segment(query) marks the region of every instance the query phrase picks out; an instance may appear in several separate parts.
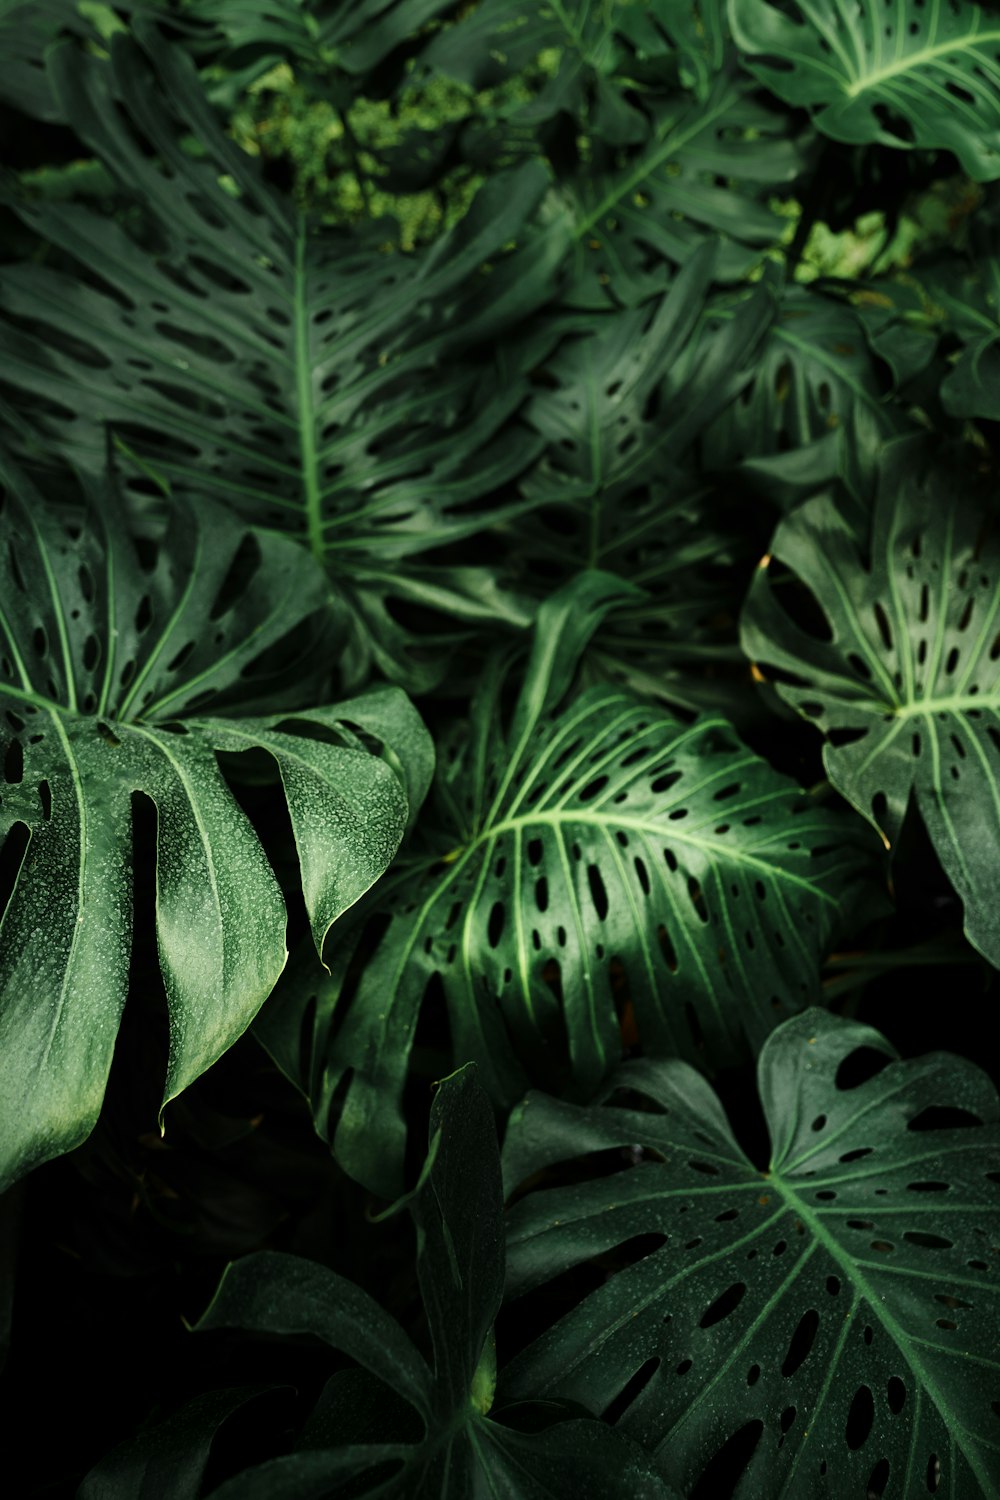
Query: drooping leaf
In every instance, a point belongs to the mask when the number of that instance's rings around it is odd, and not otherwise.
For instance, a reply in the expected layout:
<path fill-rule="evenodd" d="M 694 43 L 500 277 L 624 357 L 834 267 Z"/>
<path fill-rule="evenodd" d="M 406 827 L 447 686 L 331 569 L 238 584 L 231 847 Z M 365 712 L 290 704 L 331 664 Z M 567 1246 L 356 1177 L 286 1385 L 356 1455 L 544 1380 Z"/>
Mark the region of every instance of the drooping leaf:
<path fill-rule="evenodd" d="M 135 206 L 123 224 L 74 203 L 20 205 L 32 229 L 75 262 L 71 273 L 35 262 L 3 268 L 0 303 L 10 317 L 4 377 L 43 443 L 92 468 L 103 462 L 103 424 L 108 423 L 180 493 L 197 485 L 251 520 L 298 535 L 335 576 L 357 612 L 356 641 L 346 667 L 349 685 L 362 679 L 372 656 L 387 673 L 427 684 L 444 670 L 443 652 L 414 643 L 388 607 L 401 602 L 447 611 L 458 622 L 501 617 L 523 625 L 523 611 L 497 591 L 489 568 L 452 565 L 446 546 L 487 528 L 510 509 L 497 496 L 536 451 L 529 433 L 509 421 L 528 389 L 515 349 L 502 350 L 498 335 L 546 296 L 562 253 L 557 232 L 535 237 L 520 256 L 503 253 L 545 191 L 545 172 L 537 162 L 488 183 L 460 225 L 421 255 L 382 252 L 366 235 L 354 243 L 335 230 L 314 231 L 226 135 L 185 52 L 137 22 L 143 45 L 116 35 L 109 60 L 81 55 L 69 43 L 50 58 L 53 80 L 75 129 Z M 431 549 L 445 552 L 445 561 L 423 559 Z"/>
<path fill-rule="evenodd" d="M 574 1419 L 527 1435 L 504 1426 L 491 1416 L 495 1359 L 491 1333 L 504 1285 L 504 1245 L 500 1167 L 492 1110 L 470 1066 L 440 1083 L 432 1108 L 429 1153 L 417 1187 L 404 1202 L 417 1226 L 417 1271 L 433 1349 L 430 1367 L 397 1322 L 366 1293 L 333 1272 L 311 1262 L 267 1251 L 231 1264 L 198 1330 L 238 1327 L 270 1334 L 312 1334 L 356 1360 L 362 1369 L 332 1376 L 327 1435 L 338 1438 L 336 1446 L 321 1446 L 321 1428 L 312 1420 L 295 1451 L 235 1476 L 212 1492 L 212 1500 L 307 1500 L 349 1492 L 352 1497 L 375 1495 L 410 1500 L 467 1500 L 478 1493 L 518 1500 L 574 1500 L 583 1484 L 597 1485 L 608 1500 L 670 1500 L 670 1491 L 637 1447 L 598 1422 Z M 406 1410 L 419 1435 L 394 1435 L 393 1422 L 406 1426 Z"/>
<path fill-rule="evenodd" d="M 512 714 L 501 711 L 505 675 L 495 668 L 485 680 L 463 743 L 443 755 L 434 811 L 428 822 L 430 852 L 412 852 L 363 910 L 353 956 L 343 944 L 329 979 L 298 967 L 260 1022 L 258 1034 L 279 1060 L 308 1058 L 289 1071 L 310 1097 L 315 1120 L 347 1171 L 386 1196 L 398 1181 L 406 1131 L 401 1105 L 418 1021 L 425 1006 L 446 1003 L 453 1058 L 476 1060 L 492 1098 L 509 1107 L 531 1077 L 590 1092 L 621 1056 L 619 1009 L 630 998 L 643 1048 L 716 1065 L 746 1057 L 782 1016 L 814 1000 L 823 952 L 859 900 L 879 902 L 870 883 L 873 839 L 862 824 L 822 806 L 741 744 L 725 719 L 709 715 L 688 726 L 614 686 L 568 691 L 583 646 L 624 586 L 609 576 L 592 572 L 552 597 L 540 610 L 533 651 Z"/>
<path fill-rule="evenodd" d="M 560 1162 L 625 1146 L 639 1166 L 528 1193 L 510 1212 L 508 1290 L 522 1292 L 593 1256 L 612 1257 L 636 1237 L 658 1236 L 661 1245 L 616 1272 L 507 1367 L 501 1392 L 560 1395 L 603 1411 L 634 1379 L 617 1425 L 657 1453 L 680 1486 L 692 1486 L 724 1450 L 735 1494 L 865 1497 L 904 1500 L 924 1491 L 995 1498 L 1000 1491 L 996 1419 L 1000 1380 L 994 1340 L 1000 1300 L 993 1262 L 1000 1223 L 1000 1109 L 993 1084 L 975 1065 L 944 1052 L 904 1062 L 878 1032 L 815 1010 L 788 1020 L 767 1040 L 758 1063 L 758 1084 L 771 1139 L 770 1164 L 762 1172 L 743 1154 L 709 1085 L 680 1062 L 627 1064 L 589 1110 L 531 1094 L 510 1122 L 504 1156 L 507 1187 Z"/>
<path fill-rule="evenodd" d="M 770 551 L 811 594 L 822 615 L 812 628 L 796 622 L 769 568 L 757 571 L 742 620 L 744 649 L 754 659 L 794 679 L 777 683 L 777 692 L 825 734 L 824 764 L 832 784 L 892 842 L 897 838 L 909 800 L 913 795 L 945 871 L 964 904 L 966 935 L 991 962 L 1000 965 L 1000 919 L 995 896 L 1000 873 L 1000 550 L 993 498 L 978 492 L 974 474 L 931 462 L 921 442 L 903 439 L 886 449 L 870 533 L 861 539 L 828 497 L 809 502 L 779 525 Z"/>
<path fill-rule="evenodd" d="M 874 0 L 797 0 L 782 9 L 771 0 L 728 0 L 733 37 L 751 72 L 789 104 L 811 108 L 817 128 L 839 141 L 951 150 L 974 181 L 991 181 L 1000 176 L 1000 25 L 994 11 L 965 0 L 896 0 L 887 6 Z"/>
<path fill-rule="evenodd" d="M 426 730 L 405 697 L 395 688 L 330 706 L 300 706 L 316 666 L 332 643 L 312 629 L 294 654 L 281 643 L 330 609 L 325 577 L 302 549 L 273 534 L 252 532 L 204 502 L 197 512 L 178 506 L 152 560 L 142 563 L 109 486 L 89 485 L 89 507 L 68 514 L 47 503 L 15 469 L 5 470 L 0 555 L 0 834 L 13 861 L 0 933 L 0 1177 L 5 1183 L 86 1137 L 100 1108 L 127 986 L 132 925 L 131 826 L 134 795 L 149 797 L 156 807 L 156 936 L 172 1024 L 164 1103 L 191 1083 L 244 1032 L 285 966 L 285 903 L 260 842 L 219 772 L 217 753 L 264 749 L 279 770 L 301 871 L 302 889 L 317 949 L 330 926 L 388 867 L 407 822 L 408 800 L 399 765 L 417 802 L 433 759 Z M 263 699 L 283 711 L 248 717 Z"/>

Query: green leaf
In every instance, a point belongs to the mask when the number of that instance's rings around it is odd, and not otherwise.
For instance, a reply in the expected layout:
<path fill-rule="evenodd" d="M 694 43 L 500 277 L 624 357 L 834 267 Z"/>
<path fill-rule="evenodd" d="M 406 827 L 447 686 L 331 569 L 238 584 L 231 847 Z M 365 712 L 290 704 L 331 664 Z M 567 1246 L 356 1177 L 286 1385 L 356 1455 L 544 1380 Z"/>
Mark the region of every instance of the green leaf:
<path fill-rule="evenodd" d="M 533 377 L 538 390 L 524 410 L 524 421 L 546 441 L 543 453 L 519 484 L 532 510 L 512 527 L 523 560 L 519 586 L 542 598 L 578 571 L 596 567 L 628 579 L 645 591 L 643 597 L 625 595 L 606 618 L 586 660 L 599 679 L 615 681 L 688 710 L 733 701 L 732 683 L 706 674 L 704 668 L 740 659 L 734 633 L 744 586 L 737 564 L 753 562 L 752 540 L 718 518 L 688 459 L 695 442 L 753 377 L 754 357 L 776 307 L 773 287 L 764 284 L 727 320 L 703 337 L 707 298 L 715 259 L 713 246 L 696 251 L 666 294 L 640 308 L 589 315 L 558 346 Z"/>
<path fill-rule="evenodd" d="M 202 1482 L 216 1435 L 227 1419 L 272 1388 L 256 1387 L 209 1392 L 194 1398 L 163 1422 L 118 1446 L 87 1474 L 76 1493 L 76 1500 L 160 1500 L 168 1494 L 171 1500 L 200 1500 Z"/>
<path fill-rule="evenodd" d="M 445 654 L 397 623 L 388 605 L 421 605 L 463 622 L 501 618 L 524 625 L 523 609 L 499 594 L 489 567 L 452 564 L 446 548 L 511 514 L 511 504 L 495 498 L 530 461 L 538 444 L 512 417 L 529 389 L 516 344 L 501 347 L 500 336 L 548 295 L 563 252 L 557 229 L 507 254 L 546 189 L 546 173 L 537 162 L 491 180 L 457 228 L 418 256 L 379 249 L 385 238 L 315 229 L 264 182 L 255 162 L 235 146 L 216 119 L 188 56 L 137 22 L 144 47 L 117 35 L 110 60 L 81 56 L 71 43 L 56 49 L 49 66 L 75 130 L 117 181 L 131 209 L 121 224 L 80 204 L 22 204 L 19 211 L 34 231 L 70 258 L 67 271 L 37 261 L 4 268 L 0 302 L 12 321 L 5 379 L 22 393 L 23 419 L 48 447 L 91 469 L 101 466 L 106 422 L 177 492 L 207 491 L 252 521 L 299 536 L 330 571 L 355 611 L 356 635 L 345 669 L 348 686 L 362 681 L 371 664 L 425 686 L 445 671 Z M 537 357 L 530 338 L 522 357 Z"/>
<path fill-rule="evenodd" d="M 316 1446 L 322 1430 L 310 1422 L 307 1445 L 231 1479 L 212 1492 L 213 1500 L 305 1500 L 338 1494 L 391 1496 L 409 1500 L 468 1500 L 479 1494 L 522 1500 L 575 1499 L 582 1483 L 598 1483 L 609 1500 L 671 1500 L 666 1486 L 635 1445 L 595 1421 L 570 1421 L 527 1436 L 485 1416 L 482 1371 L 492 1357 L 492 1325 L 500 1304 L 505 1274 L 500 1164 L 492 1110 L 471 1066 L 440 1083 L 431 1111 L 429 1152 L 419 1183 L 404 1202 L 417 1228 L 417 1271 L 433 1349 L 433 1367 L 428 1366 L 402 1329 L 371 1297 L 330 1270 L 292 1256 L 263 1252 L 231 1264 L 198 1330 L 238 1327 L 271 1334 L 312 1334 L 358 1361 L 381 1385 L 357 1377 L 354 1371 L 332 1377 L 328 1434 L 339 1438 L 336 1448 Z M 422 1436 L 395 1441 L 390 1433 L 396 1409 L 382 1398 L 386 1388 L 420 1413 Z"/>
<path fill-rule="evenodd" d="M 686 1490 L 728 1443 L 738 1494 L 834 1495 L 860 1500 L 876 1486 L 886 1500 L 907 1500 L 925 1489 L 969 1497 L 1000 1495 L 995 1406 L 998 1388 L 995 1336 L 1000 1300 L 990 1257 L 1000 1229 L 998 1178 L 1000 1103 L 987 1076 L 964 1059 L 941 1053 L 903 1063 L 877 1031 L 813 1010 L 786 1022 L 766 1041 L 758 1065 L 759 1090 L 771 1138 L 770 1167 L 763 1173 L 743 1154 L 709 1085 L 682 1062 L 627 1064 L 589 1110 L 531 1094 L 511 1120 L 504 1156 L 507 1183 L 593 1151 L 643 1157 L 634 1168 L 541 1188 L 516 1203 L 510 1215 L 508 1289 L 521 1293 L 596 1255 L 625 1263 L 506 1368 L 501 1392 L 560 1395 L 602 1410 L 630 1386 L 618 1426 L 652 1449 Z M 636 1236 L 645 1237 L 641 1259 L 627 1253 Z"/>
<path fill-rule="evenodd" d="M 391 52 L 449 7 L 449 0 L 334 0 L 333 4 L 307 0 L 269 0 L 265 9 L 251 0 L 185 0 L 184 9 L 190 19 L 209 24 L 226 42 L 230 51 L 228 66 L 239 67 L 244 51 L 265 55 L 260 72 L 276 57 L 294 59 L 306 66 L 327 74 L 340 69 L 350 74 L 363 74 L 385 60 Z"/>
<path fill-rule="evenodd" d="M 1000 421 L 1000 262 L 995 245 L 986 245 L 971 260 L 952 255 L 938 257 L 916 269 L 921 284 L 942 319 L 944 331 L 958 339 L 961 352 L 940 385 L 941 399 L 947 413 L 958 418 L 976 417 Z"/>
<path fill-rule="evenodd" d="M 715 468 L 740 467 L 764 490 L 780 493 L 780 483 L 794 479 L 798 491 L 811 484 L 814 490 L 835 476 L 845 457 L 863 485 L 870 486 L 880 446 L 907 425 L 904 410 L 888 401 L 889 393 L 873 359 L 857 312 L 840 298 L 794 284 L 785 288 L 752 375 L 739 394 L 707 428 L 701 443 L 702 463 Z M 724 309 L 707 322 L 704 337 L 713 341 L 722 336 Z M 738 302 L 727 315 L 739 316 Z"/>
<path fill-rule="evenodd" d="M 746 654 L 794 680 L 777 682 L 778 693 L 825 733 L 824 764 L 832 784 L 881 831 L 887 843 L 895 841 L 912 794 L 946 873 L 964 904 L 966 934 L 983 955 L 1000 965 L 1000 920 L 995 897 L 1000 871 L 1000 666 L 1000 543 L 985 527 L 994 510 L 991 498 L 977 492 L 975 476 L 930 461 L 921 441 L 903 440 L 887 447 L 869 536 L 862 539 L 827 497 L 809 502 L 780 525 L 771 553 L 809 591 L 822 613 L 812 630 L 797 623 L 786 606 L 788 587 L 774 582 L 774 567 L 757 571 L 742 621 Z"/>
<path fill-rule="evenodd" d="M 0 754 L 3 758 L 0 837 L 9 839 L 15 880 L 2 916 L 3 954 L 0 964 L 0 1177 L 6 1182 L 84 1139 L 98 1115 L 127 986 L 132 925 L 131 826 L 134 794 L 150 798 L 156 809 L 156 937 L 172 1024 L 164 1103 L 185 1088 L 243 1034 L 285 965 L 285 903 L 261 845 L 221 775 L 216 755 L 263 748 L 279 771 L 301 872 L 302 889 L 317 950 L 330 926 L 389 866 L 405 826 L 409 804 L 400 778 L 373 747 L 410 766 L 415 796 L 431 759 L 426 732 L 408 701 L 395 689 L 329 706 L 298 707 L 316 672 L 302 657 L 330 647 L 314 627 L 326 623 L 329 595 L 322 573 L 292 541 L 249 530 L 203 502 L 197 512 L 178 505 L 151 561 L 142 562 L 109 485 L 88 485 L 89 507 L 68 513 L 45 501 L 16 470 L 7 469 L 0 525 Z M 259 717 L 235 717 L 263 698 L 286 710 Z"/>
<path fill-rule="evenodd" d="M 353 955 L 342 943 L 328 981 L 304 964 L 296 967 L 257 1027 L 262 1040 L 289 1069 L 310 1098 L 315 1120 L 347 1171 L 386 1196 L 397 1186 L 405 1138 L 402 1099 L 418 1020 L 425 1006 L 447 1004 L 453 1058 L 477 1060 L 485 1085 L 499 1106 L 511 1106 L 530 1077 L 590 1092 L 620 1057 L 620 1013 L 630 999 L 643 1048 L 718 1065 L 746 1058 L 782 1016 L 815 999 L 823 953 L 860 901 L 874 902 L 872 840 L 863 824 L 820 805 L 741 744 L 725 720 L 709 716 L 687 726 L 622 690 L 606 686 L 568 693 L 579 653 L 623 585 L 597 572 L 554 595 L 540 610 L 533 651 L 510 719 L 500 710 L 505 677 L 496 668 L 486 679 L 463 744 L 443 751 L 429 853 L 410 852 L 360 915 Z"/>
<path fill-rule="evenodd" d="M 750 71 L 787 103 L 812 109 L 816 127 L 839 142 L 951 150 L 974 181 L 993 181 L 1000 175 L 1000 25 L 994 12 L 971 3 L 952 4 L 942 0 L 896 0 L 889 6 L 873 0 L 797 0 L 781 9 L 770 0 L 728 0 L 732 33 Z"/>
<path fill-rule="evenodd" d="M 574 299 L 588 306 L 637 305 L 669 284 L 671 269 L 684 263 L 705 239 L 718 239 L 717 279 L 727 283 L 741 280 L 780 239 L 787 223 L 774 200 L 780 194 L 788 195 L 809 165 L 812 134 L 790 132 L 787 116 L 762 103 L 744 79 L 721 72 L 703 100 L 680 92 L 650 102 L 651 132 L 645 146 L 625 163 L 590 163 L 562 189 L 573 219 Z"/>

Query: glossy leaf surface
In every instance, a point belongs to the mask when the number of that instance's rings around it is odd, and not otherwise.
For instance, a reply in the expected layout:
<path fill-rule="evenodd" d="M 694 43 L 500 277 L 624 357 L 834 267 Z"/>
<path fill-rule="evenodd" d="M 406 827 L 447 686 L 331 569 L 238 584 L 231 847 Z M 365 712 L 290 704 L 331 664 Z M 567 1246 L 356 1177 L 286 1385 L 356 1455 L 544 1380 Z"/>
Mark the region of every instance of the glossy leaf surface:
<path fill-rule="evenodd" d="M 619 1008 L 630 998 L 644 1047 L 716 1065 L 747 1056 L 781 1017 L 815 999 L 821 959 L 834 934 L 860 900 L 877 910 L 871 836 L 860 822 L 821 805 L 743 746 L 725 720 L 707 716 L 689 726 L 613 686 L 570 691 L 580 651 L 623 586 L 598 572 L 559 592 L 541 608 L 533 652 L 510 718 L 501 711 L 502 674 L 488 677 L 461 747 L 445 758 L 437 788 L 435 841 L 441 853 L 405 859 L 368 907 L 382 936 L 371 955 L 363 927 L 358 937 L 363 967 L 343 949 L 328 981 L 298 970 L 263 1019 L 258 1033 L 277 1057 L 297 1056 L 302 1022 L 308 1073 L 292 1072 L 310 1096 L 315 1119 L 347 1170 L 384 1194 L 390 1191 L 403 1150 L 402 1094 L 421 1008 L 442 996 L 447 1005 L 454 1058 L 476 1059 L 486 1086 L 499 1105 L 513 1104 L 528 1077 L 554 1078 L 578 1091 L 592 1089 L 621 1056 Z"/>
<path fill-rule="evenodd" d="M 658 1453 L 682 1485 L 692 1485 L 727 1445 L 737 1493 L 863 1499 L 877 1483 L 885 1500 L 905 1500 L 922 1491 L 996 1497 L 996 1405 L 1000 1388 L 994 1336 L 1000 1305 L 994 1266 L 1000 1215 L 997 1163 L 1000 1103 L 987 1076 L 963 1059 L 940 1053 L 898 1062 L 890 1045 L 872 1029 L 812 1010 L 785 1023 L 764 1043 L 757 1080 L 771 1140 L 770 1164 L 763 1172 L 744 1156 L 708 1083 L 682 1063 L 645 1061 L 624 1067 L 599 1102 L 587 1110 L 532 1094 L 513 1116 L 503 1154 L 508 1189 L 539 1170 L 595 1152 L 626 1148 L 638 1166 L 528 1193 L 510 1212 L 508 1289 L 522 1292 L 591 1257 L 655 1234 L 660 1245 L 617 1271 L 509 1366 L 501 1390 L 556 1394 L 603 1409 L 629 1386 L 618 1425 Z"/>
<path fill-rule="evenodd" d="M 331 925 L 387 868 L 405 828 L 409 802 L 400 776 L 369 745 L 406 768 L 416 799 L 433 756 L 419 716 L 397 689 L 322 708 L 288 702 L 304 647 L 282 649 L 291 631 L 326 615 L 329 593 L 321 571 L 290 540 L 249 530 L 206 505 L 197 515 L 178 507 L 151 563 L 141 561 L 110 486 L 92 486 L 89 509 L 65 517 L 15 471 L 8 471 L 0 524 L 0 747 L 3 757 L 0 829 L 16 862 L 3 916 L 0 1021 L 2 1178 L 7 1181 L 86 1136 L 100 1108 L 127 986 L 132 926 L 132 805 L 139 793 L 156 807 L 156 939 L 172 1023 L 164 1103 L 192 1082 L 245 1030 L 285 966 L 285 902 L 257 836 L 219 772 L 217 753 L 265 749 L 280 773 L 300 867 L 303 892 L 317 948 Z M 286 711 L 245 718 L 264 696 Z M 322 649 L 322 637 L 311 631 L 304 648 Z"/>
<path fill-rule="evenodd" d="M 752 72 L 786 103 L 811 108 L 816 127 L 841 142 L 945 148 L 955 153 L 968 175 L 979 182 L 1000 177 L 1000 27 L 994 10 L 961 0 L 889 0 L 798 0 L 784 9 L 768 0 L 728 0 L 734 38 Z"/>
<path fill-rule="evenodd" d="M 822 613 L 807 627 L 790 614 L 770 568 L 759 570 L 748 598 L 743 623 L 744 648 L 752 658 L 794 680 L 777 682 L 778 692 L 825 733 L 824 762 L 832 783 L 893 842 L 912 794 L 942 863 L 964 906 L 967 935 L 985 956 L 1000 964 L 1000 924 L 995 897 L 1000 871 L 1000 546 L 991 523 L 995 513 L 991 497 L 970 488 L 957 494 L 946 466 L 930 462 L 924 446 L 904 441 L 886 449 L 869 537 L 861 539 L 828 498 L 809 502 L 781 523 L 772 545 L 772 555 L 804 585 Z"/>

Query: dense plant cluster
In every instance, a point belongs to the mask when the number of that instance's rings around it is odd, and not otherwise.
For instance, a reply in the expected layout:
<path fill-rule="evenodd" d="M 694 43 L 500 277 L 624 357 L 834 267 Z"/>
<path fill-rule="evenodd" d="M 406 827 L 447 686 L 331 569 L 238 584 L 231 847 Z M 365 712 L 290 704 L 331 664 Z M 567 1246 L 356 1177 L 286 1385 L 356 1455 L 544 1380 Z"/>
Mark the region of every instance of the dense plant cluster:
<path fill-rule="evenodd" d="M 0 327 L 0 1344 L 9 1445 L 33 1495 L 98 1500 L 418 1500 L 1000 1497 L 1000 1067 L 988 1043 L 1000 988 L 1000 12 L 953 0 L 0 0 Z"/>

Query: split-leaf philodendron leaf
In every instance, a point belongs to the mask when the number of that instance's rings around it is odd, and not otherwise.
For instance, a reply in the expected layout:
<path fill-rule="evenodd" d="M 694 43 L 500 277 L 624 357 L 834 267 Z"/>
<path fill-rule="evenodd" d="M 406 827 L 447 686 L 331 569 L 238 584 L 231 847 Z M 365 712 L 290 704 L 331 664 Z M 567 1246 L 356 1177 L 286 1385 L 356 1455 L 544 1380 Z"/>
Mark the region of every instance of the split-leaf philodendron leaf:
<path fill-rule="evenodd" d="M 547 295 L 560 242 L 556 230 L 512 265 L 502 248 L 516 236 L 546 190 L 545 172 L 534 162 L 486 186 L 460 226 L 419 257 L 379 252 L 376 241 L 359 250 L 335 230 L 324 231 L 271 189 L 256 164 L 224 133 L 189 57 L 137 21 L 143 44 L 117 34 L 108 58 L 84 56 L 69 42 L 49 54 L 53 84 L 73 125 L 134 207 L 124 223 L 79 204 L 22 202 L 19 208 L 28 226 L 72 262 L 66 270 L 36 261 L 5 269 L 0 304 L 9 316 L 4 378 L 37 398 L 26 414 L 47 446 L 92 469 L 102 463 L 107 422 L 180 494 L 194 489 L 215 496 L 245 518 L 301 537 L 353 601 L 353 646 L 343 665 L 349 685 L 364 678 L 373 658 L 388 674 L 425 684 L 444 669 L 438 652 L 410 654 L 411 636 L 388 611 L 387 597 L 449 611 L 456 620 L 524 616 L 495 590 L 489 569 L 418 560 L 519 508 L 488 501 L 529 462 L 538 445 L 521 426 L 497 436 L 528 391 L 519 369 L 493 360 L 495 338 Z M 485 361 L 466 363 L 462 350 L 476 342 L 490 351 Z"/>
<path fill-rule="evenodd" d="M 21 473 L 7 468 L 0 514 L 0 832 L 15 863 L 0 926 L 0 1181 L 7 1182 L 86 1137 L 100 1109 L 127 989 L 132 935 L 132 820 L 135 795 L 150 799 L 156 810 L 156 942 L 171 1020 L 164 1103 L 189 1085 L 244 1032 L 277 980 L 286 960 L 284 898 L 256 834 L 221 775 L 216 755 L 263 748 L 280 771 L 314 941 L 320 950 L 329 927 L 385 871 L 403 834 L 411 796 L 418 803 L 433 763 L 429 739 L 415 710 L 396 688 L 328 706 L 288 702 L 284 710 L 246 718 L 263 698 L 279 706 L 295 661 L 280 645 L 329 607 L 323 572 L 292 541 L 245 527 L 205 503 L 197 512 L 174 508 L 166 534 L 140 556 L 109 482 L 88 484 L 89 505 L 70 511 L 44 500 Z"/>
<path fill-rule="evenodd" d="M 989 1079 L 972 1064 L 943 1052 L 904 1062 L 877 1031 L 815 1010 L 788 1020 L 764 1043 L 757 1078 L 771 1141 L 770 1163 L 763 1171 L 744 1155 L 710 1086 L 683 1062 L 628 1063 L 588 1110 L 532 1094 L 513 1115 L 503 1153 L 507 1191 L 530 1176 L 591 1153 L 626 1148 L 637 1166 L 527 1193 L 510 1212 L 507 1289 L 523 1292 L 592 1257 L 605 1256 L 639 1238 L 643 1248 L 507 1367 L 501 1394 L 564 1397 L 603 1411 L 629 1387 L 616 1425 L 655 1452 L 680 1488 L 692 1486 L 727 1447 L 738 1478 L 734 1494 L 809 1497 L 877 1493 L 886 1500 L 909 1500 L 921 1493 L 996 1497 L 999 1294 L 995 1270 L 1000 1221 L 1000 1103 Z"/>
<path fill-rule="evenodd" d="M 1000 21 L 995 10 L 962 0 L 794 0 L 781 8 L 771 0 L 728 0 L 734 38 L 753 74 L 789 104 L 811 108 L 815 126 L 838 141 L 947 149 L 955 153 L 969 177 L 981 182 L 1000 178 Z"/>
<path fill-rule="evenodd" d="M 591 572 L 550 599 L 540 611 L 533 650 L 510 717 L 501 708 L 506 676 L 495 663 L 476 701 L 464 740 L 442 759 L 431 852 L 406 857 L 366 909 L 385 930 L 361 970 L 344 943 L 329 978 L 299 967 L 262 1020 L 258 1034 L 309 1094 L 316 1120 L 348 1172 L 388 1196 L 397 1183 L 405 1136 L 401 1099 L 422 1007 L 445 1000 L 455 1058 L 476 1059 L 486 1086 L 498 1105 L 512 1105 L 530 1078 L 557 1079 L 579 1092 L 592 1090 L 621 1056 L 620 1011 L 630 1001 L 643 1047 L 718 1065 L 744 1058 L 784 1016 L 816 1000 L 820 963 L 840 926 L 860 901 L 878 910 L 873 837 L 863 824 L 809 796 L 742 745 L 726 721 L 713 715 L 685 725 L 620 688 L 596 687 L 574 695 L 570 687 L 581 651 L 623 586 L 608 575 Z"/>
<path fill-rule="evenodd" d="M 1000 543 L 975 492 L 956 493 L 945 463 L 929 463 L 923 443 L 903 439 L 885 450 L 870 535 L 861 537 L 829 497 L 809 501 L 785 520 L 774 535 L 769 566 L 759 568 L 744 611 L 743 640 L 747 655 L 780 673 L 777 692 L 825 733 L 824 764 L 834 786 L 893 843 L 897 836 L 913 796 L 945 870 L 964 904 L 966 934 L 993 963 L 1000 963 L 1000 913 L 996 897 L 1000 875 Z M 818 622 L 800 623 L 790 611 L 796 589 L 804 585 L 821 611 Z M 774 582 L 780 566 L 789 569 L 797 582 Z"/>
<path fill-rule="evenodd" d="M 429 1152 L 417 1187 L 394 1211 L 407 1207 L 417 1231 L 417 1274 L 433 1350 L 429 1364 L 403 1329 L 372 1297 L 336 1273 L 303 1258 L 264 1252 L 231 1265 L 198 1329 L 207 1330 L 237 1327 L 271 1335 L 313 1335 L 361 1366 L 333 1375 L 294 1452 L 244 1472 L 212 1492 L 211 1500 L 321 1500 L 338 1495 L 391 1497 L 395 1500 L 468 1500 L 483 1494 L 502 1500 L 578 1500 L 583 1487 L 607 1500 L 674 1500 L 673 1492 L 633 1443 L 599 1423 L 579 1418 L 521 1432 L 491 1415 L 497 1376 L 493 1323 L 500 1306 L 504 1280 L 504 1234 L 500 1166 L 492 1110 L 471 1066 L 440 1083 L 431 1112 Z"/>

